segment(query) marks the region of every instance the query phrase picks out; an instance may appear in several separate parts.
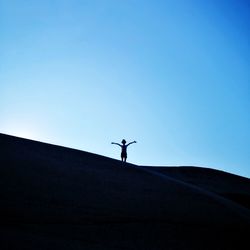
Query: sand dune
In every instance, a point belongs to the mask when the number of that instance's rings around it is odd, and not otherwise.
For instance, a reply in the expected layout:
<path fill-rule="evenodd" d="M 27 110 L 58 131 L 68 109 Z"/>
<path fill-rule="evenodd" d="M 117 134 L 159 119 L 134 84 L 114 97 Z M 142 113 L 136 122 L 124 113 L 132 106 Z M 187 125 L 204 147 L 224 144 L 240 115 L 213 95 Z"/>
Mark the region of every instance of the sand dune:
<path fill-rule="evenodd" d="M 95 154 L 6 135 L 0 134 L 1 157 L 0 161 L 1 233 L 0 249 L 236 249 L 242 243 L 247 242 L 248 231 L 250 227 L 250 211 L 249 207 L 250 187 L 249 179 L 213 169 L 193 167 L 151 167 L 123 164 L 119 161 Z"/>

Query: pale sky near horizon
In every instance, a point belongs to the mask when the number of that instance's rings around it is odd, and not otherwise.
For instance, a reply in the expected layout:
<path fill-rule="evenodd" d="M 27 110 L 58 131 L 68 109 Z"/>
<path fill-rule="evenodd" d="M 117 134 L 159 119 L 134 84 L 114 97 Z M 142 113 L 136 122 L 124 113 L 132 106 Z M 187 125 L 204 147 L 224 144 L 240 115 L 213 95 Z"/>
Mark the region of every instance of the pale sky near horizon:
<path fill-rule="evenodd" d="M 78 149 L 120 159 L 120 148 L 111 144 L 112 141 L 119 142 L 124 138 L 128 141 L 139 141 L 128 148 L 128 161 L 140 165 L 190 165 L 215 168 L 240 175 L 250 177 L 250 137 L 249 124 L 250 120 L 249 31 L 250 1 L 236 0 L 153 0 L 0 0 L 0 132 Z"/>

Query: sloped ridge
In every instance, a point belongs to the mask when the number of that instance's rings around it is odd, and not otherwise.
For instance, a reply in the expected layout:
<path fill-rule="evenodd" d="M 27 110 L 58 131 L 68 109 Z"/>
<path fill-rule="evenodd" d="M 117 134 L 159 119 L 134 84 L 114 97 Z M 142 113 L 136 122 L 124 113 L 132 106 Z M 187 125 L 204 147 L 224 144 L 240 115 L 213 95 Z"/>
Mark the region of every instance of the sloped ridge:
<path fill-rule="evenodd" d="M 249 178 L 244 177 L 222 171 L 209 168 L 204 168 L 189 166 L 182 166 L 178 167 L 151 167 L 150 169 L 161 173 L 169 177 L 177 179 L 186 183 L 191 184 L 214 193 L 222 196 L 250 209 L 250 182 Z"/>
<path fill-rule="evenodd" d="M 100 220 L 136 220 L 151 219 L 183 221 L 187 223 L 226 223 L 230 217 L 230 223 L 242 222 L 247 211 L 243 214 L 240 207 L 232 209 L 229 205 L 210 194 L 189 186 L 173 178 L 162 178 L 152 172 L 145 171 L 145 168 L 131 165 L 123 165 L 115 160 L 89 153 L 53 145 L 1 135 L 1 140 L 4 150 L 1 176 L 5 177 L 1 182 L 8 189 L 8 193 L 4 192 L 0 195 L 5 201 L 6 211 L 10 212 L 19 205 L 20 211 L 14 211 L 16 218 L 22 210 L 22 218 L 31 205 L 34 213 L 33 218 L 31 213 L 27 213 L 25 219 L 32 219 L 37 218 L 37 213 L 41 213 L 40 220 L 69 220 L 76 221 L 80 218 L 85 221 Z M 47 204 L 46 208 L 41 204 Z M 190 208 L 190 201 L 193 203 Z M 163 172 L 167 170 L 157 170 Z"/>

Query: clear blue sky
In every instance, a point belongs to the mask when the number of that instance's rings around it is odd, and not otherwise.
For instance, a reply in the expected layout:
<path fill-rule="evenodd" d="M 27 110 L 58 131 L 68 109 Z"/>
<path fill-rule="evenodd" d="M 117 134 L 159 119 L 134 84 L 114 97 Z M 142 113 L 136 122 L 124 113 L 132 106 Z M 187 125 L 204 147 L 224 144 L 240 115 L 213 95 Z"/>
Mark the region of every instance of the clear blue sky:
<path fill-rule="evenodd" d="M 119 147 L 109 144 L 113 141 L 120 142 L 124 137 L 127 141 L 137 140 L 138 144 L 132 144 L 128 150 L 128 161 L 139 165 L 190 165 L 210 167 L 245 176 L 250 177 L 250 125 L 249 29 L 250 1 L 236 0 L 213 0 L 207 1 L 187 0 L 27 0 L 0 0 L 0 132 L 75 148 L 119 159 L 120 155 Z"/>

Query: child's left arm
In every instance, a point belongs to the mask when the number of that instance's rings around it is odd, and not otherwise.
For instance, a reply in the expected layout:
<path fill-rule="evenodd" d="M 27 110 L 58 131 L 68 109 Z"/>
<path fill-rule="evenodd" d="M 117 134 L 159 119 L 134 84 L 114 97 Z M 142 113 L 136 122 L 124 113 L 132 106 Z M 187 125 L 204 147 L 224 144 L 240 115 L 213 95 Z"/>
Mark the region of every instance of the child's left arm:
<path fill-rule="evenodd" d="M 135 141 L 128 143 L 128 145 L 126 146 L 128 146 L 134 143 L 138 143 Z"/>

